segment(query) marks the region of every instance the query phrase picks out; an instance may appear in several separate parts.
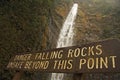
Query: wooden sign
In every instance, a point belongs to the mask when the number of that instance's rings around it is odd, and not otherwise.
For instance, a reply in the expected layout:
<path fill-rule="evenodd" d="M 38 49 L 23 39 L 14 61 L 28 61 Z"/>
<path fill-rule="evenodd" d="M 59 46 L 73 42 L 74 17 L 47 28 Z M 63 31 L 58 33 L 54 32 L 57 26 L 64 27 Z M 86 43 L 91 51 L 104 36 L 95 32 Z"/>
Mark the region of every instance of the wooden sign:
<path fill-rule="evenodd" d="M 16 55 L 11 59 L 7 66 L 8 69 L 20 70 L 33 71 L 49 72 L 54 73 L 58 73 L 56 72 L 63 73 L 81 73 L 104 72 L 120 72 L 120 44 L 119 40 L 113 39 L 109 40 L 107 40 L 98 42 L 94 42 L 92 43 L 79 46 L 66 47 L 43 51 L 35 53 L 26 54 Z"/>

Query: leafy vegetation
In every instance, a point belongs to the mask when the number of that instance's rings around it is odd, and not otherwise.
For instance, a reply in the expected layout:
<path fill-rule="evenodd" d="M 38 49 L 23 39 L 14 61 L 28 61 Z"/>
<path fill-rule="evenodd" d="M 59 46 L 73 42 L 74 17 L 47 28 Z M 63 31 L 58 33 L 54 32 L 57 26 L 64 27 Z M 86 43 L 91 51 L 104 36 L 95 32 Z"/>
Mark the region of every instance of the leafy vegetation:
<path fill-rule="evenodd" d="M 14 71 L 8 71 L 6 68 L 7 65 L 9 60 L 11 57 L 12 56 L 19 53 L 23 53 L 32 52 L 40 50 L 47 48 L 48 40 L 47 41 L 48 35 L 48 29 L 49 13 L 49 9 L 53 6 L 52 3 L 53 0 L 17 0 L 1 0 L 0 3 L 0 38 L 1 36 L 0 41 L 0 80 L 11 80 L 11 79 L 13 76 Z"/>

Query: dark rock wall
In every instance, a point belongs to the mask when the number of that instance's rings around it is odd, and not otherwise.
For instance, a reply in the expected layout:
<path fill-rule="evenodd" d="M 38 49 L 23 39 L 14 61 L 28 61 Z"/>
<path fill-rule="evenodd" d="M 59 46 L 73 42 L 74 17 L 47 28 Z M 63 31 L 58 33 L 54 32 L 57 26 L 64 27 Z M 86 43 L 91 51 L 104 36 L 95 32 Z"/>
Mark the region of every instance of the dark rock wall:
<path fill-rule="evenodd" d="M 51 9 L 53 0 L 23 0 L 25 1 L 19 0 L 1 0 L 0 3 L 0 80 L 12 80 L 13 75 L 14 77 L 15 71 L 13 70 L 7 70 L 6 67 L 10 58 L 16 54 L 20 54 L 25 53 L 23 54 L 30 52 L 30 53 L 43 50 L 44 49 L 46 49 L 50 47 L 49 35 L 49 14 L 49 10 Z M 31 75 L 32 77 L 32 73 L 26 72 L 25 72 L 22 78 L 24 79 L 31 80 L 32 80 Z"/>

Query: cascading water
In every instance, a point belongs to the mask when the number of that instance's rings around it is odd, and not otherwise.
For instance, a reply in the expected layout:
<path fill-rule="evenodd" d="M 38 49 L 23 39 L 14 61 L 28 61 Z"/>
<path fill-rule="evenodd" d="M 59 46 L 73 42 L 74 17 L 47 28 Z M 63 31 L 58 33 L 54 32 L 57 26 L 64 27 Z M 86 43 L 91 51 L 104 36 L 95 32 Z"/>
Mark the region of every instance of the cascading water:
<path fill-rule="evenodd" d="M 60 32 L 60 34 L 57 42 L 57 46 L 56 47 L 58 48 L 63 47 L 72 46 L 73 42 L 74 31 L 73 33 L 74 26 L 73 28 L 74 21 L 76 17 L 78 6 L 79 5 L 75 3 L 69 13 L 66 19 Z M 52 73 L 51 78 L 51 80 L 63 80 L 64 74 L 62 73 Z"/>

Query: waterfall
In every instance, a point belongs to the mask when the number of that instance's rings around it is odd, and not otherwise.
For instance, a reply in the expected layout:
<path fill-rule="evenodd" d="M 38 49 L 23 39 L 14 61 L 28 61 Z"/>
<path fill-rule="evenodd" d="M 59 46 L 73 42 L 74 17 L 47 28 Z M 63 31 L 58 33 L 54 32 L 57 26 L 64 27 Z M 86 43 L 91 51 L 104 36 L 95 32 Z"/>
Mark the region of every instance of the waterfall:
<path fill-rule="evenodd" d="M 75 28 L 73 27 L 74 21 L 75 19 L 77 14 L 78 4 L 74 3 L 76 4 L 73 4 L 73 6 L 70 11 L 66 19 L 60 32 L 59 37 L 57 42 L 57 46 L 56 47 L 58 48 L 63 47 L 72 46 L 73 42 L 73 38 L 74 34 L 73 29 Z M 64 74 L 62 73 L 52 73 L 51 78 L 51 80 L 63 80 Z"/>

